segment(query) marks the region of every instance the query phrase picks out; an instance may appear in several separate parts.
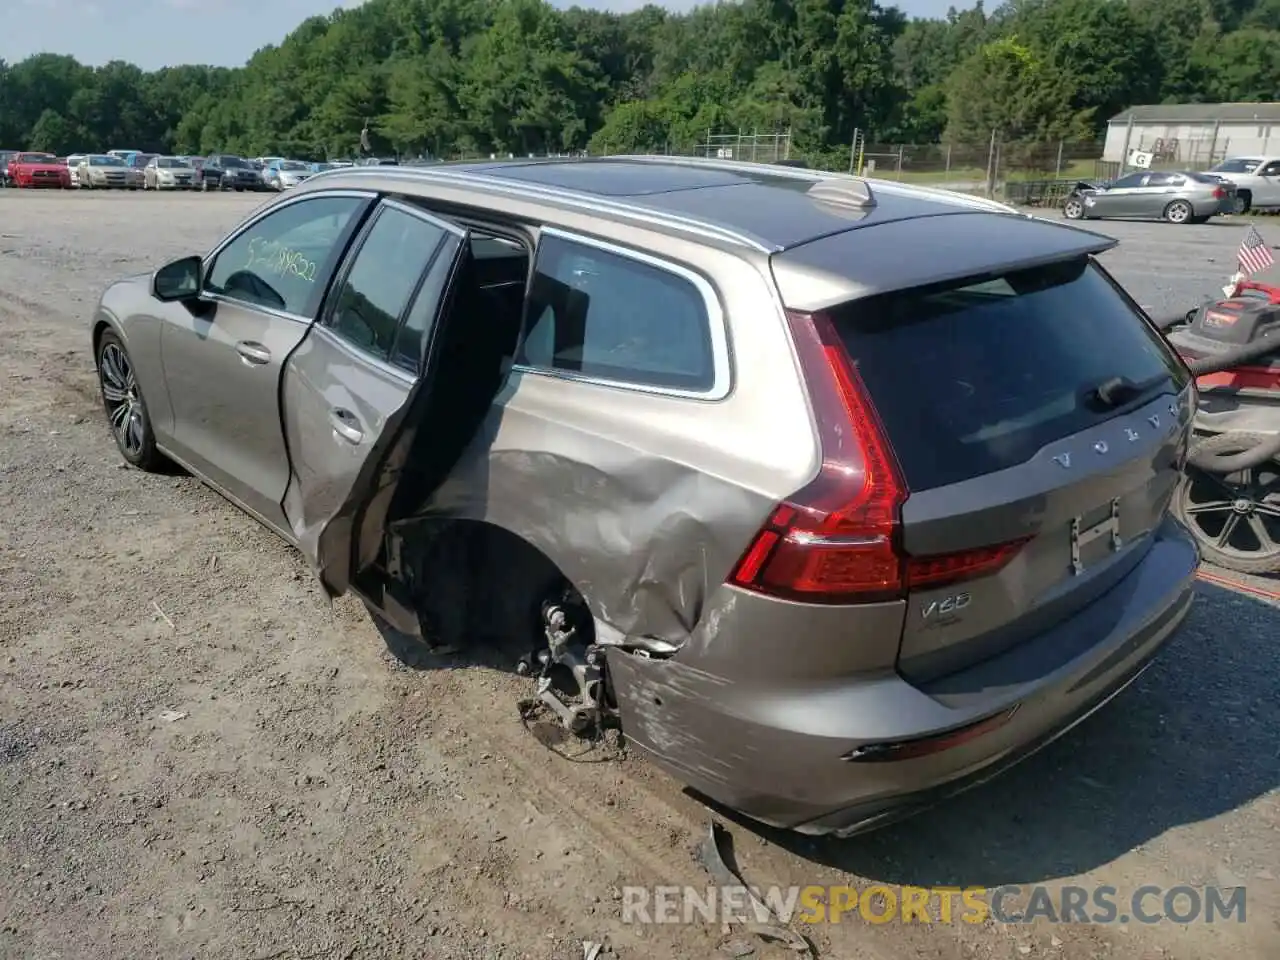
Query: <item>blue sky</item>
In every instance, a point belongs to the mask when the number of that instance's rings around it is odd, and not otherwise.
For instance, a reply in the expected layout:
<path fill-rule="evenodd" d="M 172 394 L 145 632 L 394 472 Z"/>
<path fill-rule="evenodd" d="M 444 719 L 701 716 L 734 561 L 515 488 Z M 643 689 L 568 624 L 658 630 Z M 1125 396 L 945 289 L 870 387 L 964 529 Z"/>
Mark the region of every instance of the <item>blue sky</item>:
<path fill-rule="evenodd" d="M 0 0 L 0 7 L 6 8 L 0 35 L 0 58 L 12 62 L 38 52 L 66 53 L 94 66 L 115 58 L 130 61 L 148 69 L 183 63 L 242 64 L 259 47 L 282 40 L 302 19 L 341 6 L 357 6 L 362 0 Z M 950 5 L 965 6 L 961 0 L 898 0 L 897 4 L 912 15 L 941 16 Z M 579 0 L 580 5 L 622 11 L 642 7 L 644 0 Z M 673 9 L 688 9 L 695 0 L 667 0 L 663 5 Z M 557 6 L 572 6 L 571 0 L 551 0 Z"/>

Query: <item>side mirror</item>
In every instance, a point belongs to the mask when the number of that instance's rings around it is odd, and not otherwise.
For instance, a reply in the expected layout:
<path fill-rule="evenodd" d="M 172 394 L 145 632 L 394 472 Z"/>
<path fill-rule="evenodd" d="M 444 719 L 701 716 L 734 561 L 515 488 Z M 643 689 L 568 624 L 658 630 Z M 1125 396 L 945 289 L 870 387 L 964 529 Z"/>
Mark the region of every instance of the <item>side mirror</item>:
<path fill-rule="evenodd" d="M 154 274 L 152 280 L 152 295 L 162 302 L 173 302 L 193 299 L 198 296 L 202 286 L 202 275 L 203 262 L 200 256 L 190 256 L 172 262 L 158 269 Z"/>

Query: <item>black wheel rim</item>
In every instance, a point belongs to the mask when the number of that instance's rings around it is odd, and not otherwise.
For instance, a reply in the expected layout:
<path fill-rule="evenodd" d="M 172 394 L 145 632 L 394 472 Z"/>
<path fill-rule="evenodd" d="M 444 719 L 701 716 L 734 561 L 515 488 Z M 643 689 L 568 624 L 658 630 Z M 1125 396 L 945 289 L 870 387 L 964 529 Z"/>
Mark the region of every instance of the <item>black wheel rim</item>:
<path fill-rule="evenodd" d="M 144 445 L 145 414 L 135 376 L 126 353 L 120 346 L 110 342 L 103 350 L 99 362 L 99 371 L 102 394 L 110 427 L 118 443 L 128 456 L 135 457 L 141 455 Z"/>
<path fill-rule="evenodd" d="M 1264 465 L 1223 476 L 1192 469 L 1184 486 L 1184 514 L 1197 536 L 1225 555 L 1242 560 L 1269 560 L 1280 558 L 1280 464 L 1269 462 Z"/>

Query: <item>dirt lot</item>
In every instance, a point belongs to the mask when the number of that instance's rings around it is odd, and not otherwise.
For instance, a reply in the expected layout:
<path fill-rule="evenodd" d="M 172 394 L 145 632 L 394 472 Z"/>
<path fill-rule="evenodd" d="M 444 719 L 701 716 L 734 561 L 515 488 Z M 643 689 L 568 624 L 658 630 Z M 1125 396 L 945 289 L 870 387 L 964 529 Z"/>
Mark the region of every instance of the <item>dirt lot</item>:
<path fill-rule="evenodd" d="M 29 959 L 583 958 L 583 941 L 606 941 L 618 958 L 719 957 L 720 927 L 623 925 L 618 887 L 709 882 L 690 852 L 705 832 L 710 813 L 645 763 L 599 750 L 572 762 L 555 756 L 524 729 L 513 705 L 526 683 L 506 672 L 455 659 L 407 667 L 392 656 L 360 605 L 325 602 L 300 557 L 194 480 L 124 470 L 102 421 L 84 323 L 104 283 L 205 248 L 259 201 L 255 197 L 43 194 L 0 192 L 0 719 L 0 957 Z M 1123 901 L 1142 884 L 1247 886 L 1245 924 L 871 925 L 856 919 L 811 930 L 821 956 L 865 960 L 912 958 L 1274 957 L 1280 954 L 1280 700 L 1276 699 L 1280 612 L 1260 600 L 1206 585 L 1187 626 L 1154 668 L 1110 707 L 1010 774 L 915 821 L 849 842 L 817 842 L 732 826 L 743 874 L 758 884 L 1114 885 Z M 1169 307 L 1223 282 L 1240 228 L 1118 224 L 1101 228 L 1127 240 L 1110 262 L 1142 303 Z"/>

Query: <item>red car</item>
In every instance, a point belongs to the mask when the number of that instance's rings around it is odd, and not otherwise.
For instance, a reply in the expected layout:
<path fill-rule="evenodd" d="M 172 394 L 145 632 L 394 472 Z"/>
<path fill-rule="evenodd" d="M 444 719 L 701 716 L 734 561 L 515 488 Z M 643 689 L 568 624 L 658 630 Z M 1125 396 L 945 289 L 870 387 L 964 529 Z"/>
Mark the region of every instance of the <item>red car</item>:
<path fill-rule="evenodd" d="M 70 174 L 65 162 L 60 163 L 54 155 L 45 153 L 23 152 L 14 155 L 10 160 L 8 170 L 8 178 L 13 185 L 19 187 L 46 187 L 70 189 Z"/>

